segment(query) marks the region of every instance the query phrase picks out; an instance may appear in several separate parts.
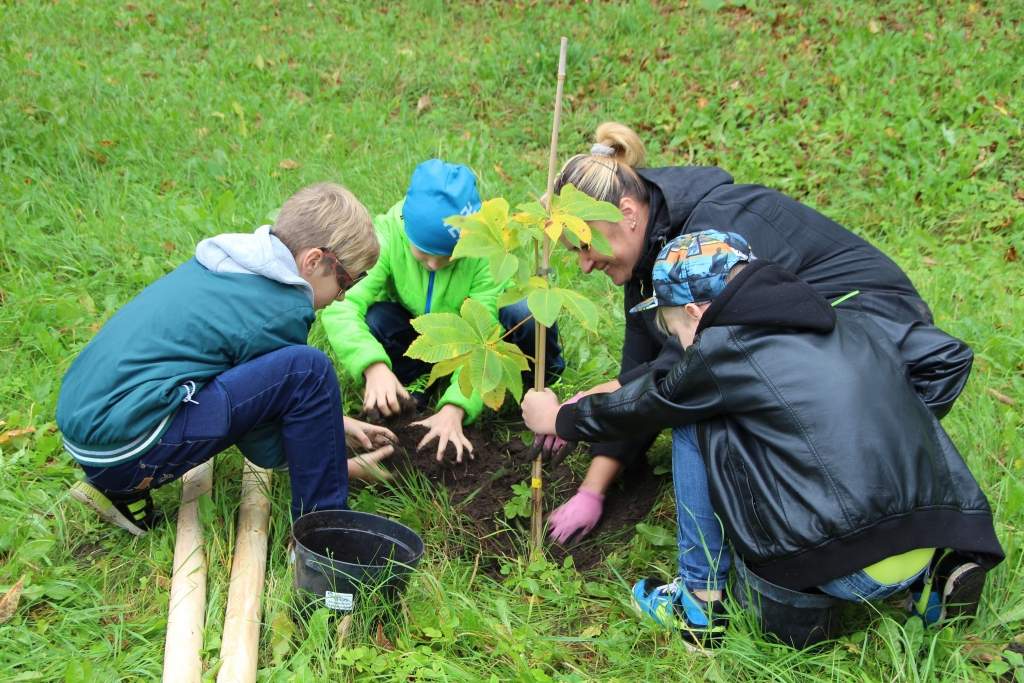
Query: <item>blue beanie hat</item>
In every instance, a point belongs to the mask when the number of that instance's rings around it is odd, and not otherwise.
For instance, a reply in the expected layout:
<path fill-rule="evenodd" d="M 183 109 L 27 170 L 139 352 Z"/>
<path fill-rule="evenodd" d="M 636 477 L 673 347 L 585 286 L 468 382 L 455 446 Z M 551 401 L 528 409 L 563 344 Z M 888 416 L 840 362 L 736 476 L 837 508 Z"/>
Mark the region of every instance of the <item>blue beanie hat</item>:
<path fill-rule="evenodd" d="M 419 250 L 429 254 L 446 256 L 452 253 L 459 237 L 459 230 L 444 223 L 443 219 L 456 214 L 467 215 L 479 211 L 481 203 L 474 174 L 466 166 L 447 163 L 438 159 L 431 159 L 418 165 L 413 173 L 402 211 L 406 235 L 412 244 Z"/>

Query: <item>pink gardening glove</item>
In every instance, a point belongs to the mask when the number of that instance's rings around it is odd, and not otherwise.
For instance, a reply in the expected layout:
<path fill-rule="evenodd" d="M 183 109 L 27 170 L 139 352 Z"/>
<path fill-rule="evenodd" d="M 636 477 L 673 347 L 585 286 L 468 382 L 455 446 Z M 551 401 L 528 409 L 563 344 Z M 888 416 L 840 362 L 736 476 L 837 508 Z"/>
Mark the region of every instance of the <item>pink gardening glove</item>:
<path fill-rule="evenodd" d="M 589 534 L 601 518 L 603 507 L 604 496 L 580 488 L 573 497 L 554 511 L 549 518 L 549 535 L 555 541 L 564 545 L 575 535 L 575 540 L 580 540 Z"/>

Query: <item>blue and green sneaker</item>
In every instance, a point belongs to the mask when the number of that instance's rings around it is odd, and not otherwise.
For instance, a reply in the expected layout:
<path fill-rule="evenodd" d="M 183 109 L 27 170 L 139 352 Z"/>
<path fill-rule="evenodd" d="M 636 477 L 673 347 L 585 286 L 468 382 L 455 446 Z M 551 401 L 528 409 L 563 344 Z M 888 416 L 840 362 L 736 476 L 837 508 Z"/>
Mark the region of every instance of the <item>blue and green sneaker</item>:
<path fill-rule="evenodd" d="M 912 615 L 921 618 L 925 625 L 930 626 L 953 620 L 968 618 L 974 616 L 977 611 L 985 581 L 986 571 L 976 563 L 966 562 L 952 551 L 946 550 L 932 566 L 920 590 L 912 590 L 907 606 Z"/>
<path fill-rule="evenodd" d="M 712 648 L 721 644 L 725 631 L 725 609 L 721 600 L 705 601 L 698 598 L 687 589 L 679 577 L 668 584 L 657 578 L 648 578 L 635 583 L 632 589 L 632 602 L 640 615 L 649 617 L 662 626 L 679 630 L 689 648 L 694 649 Z"/>
<path fill-rule="evenodd" d="M 114 499 L 84 480 L 72 485 L 70 493 L 72 497 L 95 511 L 102 519 L 131 533 L 136 536 L 141 536 L 156 523 L 155 507 L 149 489 L 130 499 Z"/>

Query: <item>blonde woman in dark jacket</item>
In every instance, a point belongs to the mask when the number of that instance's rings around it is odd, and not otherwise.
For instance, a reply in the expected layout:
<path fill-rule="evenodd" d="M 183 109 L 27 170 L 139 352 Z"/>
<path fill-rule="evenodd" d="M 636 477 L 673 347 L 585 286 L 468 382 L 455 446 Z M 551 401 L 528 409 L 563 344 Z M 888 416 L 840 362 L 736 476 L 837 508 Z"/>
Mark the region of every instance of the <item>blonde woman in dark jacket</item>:
<path fill-rule="evenodd" d="M 655 367 L 615 391 L 584 397 L 560 408 L 553 392 L 530 392 L 522 403 L 525 423 L 538 434 L 554 434 L 568 441 L 626 438 L 642 424 L 652 431 L 673 428 L 673 476 L 679 524 L 679 575 L 674 581 L 642 580 L 633 587 L 637 607 L 663 625 L 675 626 L 697 644 L 714 644 L 723 633 L 721 594 L 732 559 L 725 538 L 750 571 L 771 585 L 799 593 L 813 589 L 838 599 L 857 602 L 881 600 L 912 587 L 917 593 L 912 603 L 927 623 L 975 611 L 987 570 L 1003 559 L 988 502 L 935 415 L 906 377 L 899 349 L 870 316 L 852 305 L 852 298 L 833 308 L 816 290 L 777 264 L 754 258 L 743 236 L 707 229 L 668 241 L 653 264 L 653 297 L 634 306 L 629 314 L 654 313 L 656 324 L 677 340 L 684 353 L 669 367 Z"/>
<path fill-rule="evenodd" d="M 651 274 L 655 258 L 665 243 L 679 235 L 723 226 L 745 238 L 754 252 L 796 274 L 822 296 L 830 300 L 856 290 L 861 293 L 846 305 L 870 315 L 881 333 L 896 346 L 916 392 L 938 418 L 947 414 L 970 374 L 973 356 L 969 346 L 934 326 L 930 310 L 902 270 L 879 249 L 813 209 L 777 191 L 762 186 L 735 184 L 730 174 L 716 167 L 680 167 L 644 168 L 645 148 L 636 134 L 621 123 L 604 123 L 596 129 L 596 141 L 589 153 L 573 156 L 564 166 L 556 182 L 556 191 L 569 182 L 592 197 L 618 205 L 624 216 L 619 223 L 591 222 L 591 227 L 605 236 L 611 247 L 611 255 L 566 244 L 577 252 L 580 268 L 585 274 L 601 271 L 623 290 L 626 311 L 652 293 Z M 561 543 L 587 534 L 599 521 L 606 491 L 623 466 L 630 465 L 649 448 L 657 431 L 620 441 L 593 443 L 591 466 L 577 494 L 551 514 L 551 536 Z M 652 310 L 638 315 L 627 315 L 619 376 L 582 393 L 610 392 L 651 370 L 670 367 L 682 354 L 678 342 L 658 330 Z"/>

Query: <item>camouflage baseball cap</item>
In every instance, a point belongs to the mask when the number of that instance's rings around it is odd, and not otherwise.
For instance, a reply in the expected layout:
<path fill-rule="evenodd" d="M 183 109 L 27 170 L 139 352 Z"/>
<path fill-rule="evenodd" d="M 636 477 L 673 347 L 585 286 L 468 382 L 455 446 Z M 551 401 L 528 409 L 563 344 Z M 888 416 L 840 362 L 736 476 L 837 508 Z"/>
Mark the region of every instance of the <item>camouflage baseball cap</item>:
<path fill-rule="evenodd" d="M 713 230 L 703 231 L 681 235 L 670 241 L 660 251 L 652 271 L 654 295 L 630 309 L 630 313 L 635 313 L 659 306 L 683 306 L 689 303 L 700 303 L 712 300 L 725 289 L 727 274 L 735 265 L 755 259 L 746 240 L 736 233 Z"/>

